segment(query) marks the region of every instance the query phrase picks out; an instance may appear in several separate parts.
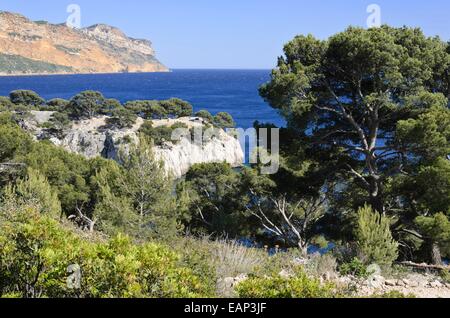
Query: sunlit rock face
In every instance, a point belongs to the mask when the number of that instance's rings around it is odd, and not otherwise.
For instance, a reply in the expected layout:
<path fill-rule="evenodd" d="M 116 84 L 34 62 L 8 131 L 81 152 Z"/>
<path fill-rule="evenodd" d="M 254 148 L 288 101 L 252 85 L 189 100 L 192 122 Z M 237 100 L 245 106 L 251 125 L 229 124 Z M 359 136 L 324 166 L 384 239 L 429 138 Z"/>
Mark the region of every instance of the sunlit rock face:
<path fill-rule="evenodd" d="M 59 74 L 92 73 L 143 72 L 165 72 L 169 70 L 157 60 L 151 41 L 130 38 L 117 28 L 102 24 L 80 29 L 69 28 L 64 24 L 51 24 L 44 21 L 32 21 L 21 15 L 7 12 L 0 12 L 0 74 L 6 75 L 29 74 Z"/>

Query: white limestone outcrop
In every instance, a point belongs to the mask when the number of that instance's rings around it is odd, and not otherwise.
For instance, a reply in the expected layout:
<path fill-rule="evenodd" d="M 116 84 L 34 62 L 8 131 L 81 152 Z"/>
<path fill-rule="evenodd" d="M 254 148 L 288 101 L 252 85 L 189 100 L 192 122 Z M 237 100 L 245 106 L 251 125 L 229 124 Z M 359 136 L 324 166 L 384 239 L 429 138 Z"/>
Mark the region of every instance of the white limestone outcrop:
<path fill-rule="evenodd" d="M 138 142 L 138 131 L 144 121 L 139 117 L 133 127 L 128 129 L 106 129 L 106 116 L 99 117 L 74 123 L 71 128 L 64 133 L 64 137 L 48 136 L 45 130 L 38 127 L 50 119 L 51 112 L 32 112 L 34 120 L 27 122 L 25 128 L 33 132 L 37 139 L 48 139 L 56 145 L 62 147 L 71 152 L 80 154 L 88 158 L 102 157 L 117 160 L 120 149 L 127 151 L 130 144 Z M 186 137 L 181 138 L 180 142 L 174 143 L 169 142 L 161 146 L 155 146 L 154 151 L 157 158 L 163 161 L 167 170 L 176 178 L 182 177 L 194 164 L 218 162 L 226 162 L 235 167 L 241 166 L 244 161 L 244 154 L 238 139 L 220 129 L 217 135 L 203 142 L 195 142 Z M 186 118 L 179 119 L 157 120 L 153 122 L 153 126 L 171 125 L 177 122 L 182 122 L 191 127 L 198 127 L 202 124 Z"/>

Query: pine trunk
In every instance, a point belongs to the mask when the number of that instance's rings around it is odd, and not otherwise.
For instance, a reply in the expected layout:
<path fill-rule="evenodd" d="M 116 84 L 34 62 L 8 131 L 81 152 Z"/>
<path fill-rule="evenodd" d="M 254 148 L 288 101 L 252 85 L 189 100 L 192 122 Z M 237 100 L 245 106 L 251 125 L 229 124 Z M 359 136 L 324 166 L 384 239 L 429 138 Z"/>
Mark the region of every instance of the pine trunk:
<path fill-rule="evenodd" d="M 431 252 L 431 258 L 433 265 L 443 265 L 441 253 L 439 245 L 435 242 L 432 243 Z"/>

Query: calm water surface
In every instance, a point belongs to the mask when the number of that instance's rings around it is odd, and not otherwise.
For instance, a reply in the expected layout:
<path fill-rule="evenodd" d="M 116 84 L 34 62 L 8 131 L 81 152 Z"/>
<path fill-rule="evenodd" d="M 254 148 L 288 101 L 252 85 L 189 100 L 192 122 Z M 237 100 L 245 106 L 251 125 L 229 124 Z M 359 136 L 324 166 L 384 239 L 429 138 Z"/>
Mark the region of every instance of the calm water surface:
<path fill-rule="evenodd" d="M 46 99 L 59 97 L 68 99 L 79 92 L 86 90 L 94 90 L 102 92 L 107 98 L 115 98 L 123 102 L 140 99 L 167 99 L 173 97 L 178 97 L 193 103 L 195 111 L 206 109 L 213 114 L 222 111 L 228 112 L 233 116 L 239 127 L 247 128 L 252 126 L 255 120 L 274 123 L 279 126 L 283 126 L 284 122 L 277 112 L 264 102 L 258 93 L 259 86 L 269 80 L 270 70 L 175 70 L 170 73 L 107 74 L 83 75 L 24 76 L 14 77 L 0 77 L 0 95 L 7 95 L 11 91 L 17 89 L 27 89 L 34 90 Z"/>

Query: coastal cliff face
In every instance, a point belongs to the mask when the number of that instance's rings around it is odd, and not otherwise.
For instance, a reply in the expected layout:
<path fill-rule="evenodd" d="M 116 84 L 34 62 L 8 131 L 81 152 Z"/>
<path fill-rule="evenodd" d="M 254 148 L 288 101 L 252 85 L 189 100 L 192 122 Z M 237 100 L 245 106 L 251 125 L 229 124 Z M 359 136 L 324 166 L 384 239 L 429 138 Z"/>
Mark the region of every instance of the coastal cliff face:
<path fill-rule="evenodd" d="M 138 72 L 164 72 L 169 70 L 157 60 L 150 41 L 130 38 L 118 29 L 107 25 L 100 24 L 81 29 L 72 29 L 63 24 L 56 25 L 41 21 L 34 22 L 21 15 L 7 12 L 0 12 L 0 74 L 14 75 L 21 74 L 46 74 L 97 73 Z"/>
<path fill-rule="evenodd" d="M 71 128 L 67 130 L 62 138 L 46 135 L 45 129 L 38 128 L 50 119 L 52 112 L 32 111 L 32 118 L 24 123 L 25 129 L 31 132 L 38 139 L 48 139 L 54 144 L 62 147 L 71 152 L 80 154 L 88 158 L 101 157 L 117 160 L 119 151 L 127 151 L 132 143 L 138 142 L 138 131 L 144 121 L 139 117 L 134 126 L 128 129 L 109 129 L 105 128 L 107 116 L 100 117 L 74 123 Z M 221 129 L 218 135 L 199 145 L 188 138 L 182 138 L 178 143 L 167 143 L 162 146 L 155 146 L 154 150 L 156 158 L 163 161 L 166 169 L 174 178 L 179 178 L 186 174 L 193 164 L 219 162 L 226 162 L 235 167 L 241 166 L 244 161 L 244 153 L 238 140 Z M 202 124 L 190 122 L 188 117 L 170 121 L 170 125 L 176 122 L 183 122 L 192 128 Z M 169 122 L 163 119 L 161 122 L 155 121 L 154 125 L 164 125 Z"/>

